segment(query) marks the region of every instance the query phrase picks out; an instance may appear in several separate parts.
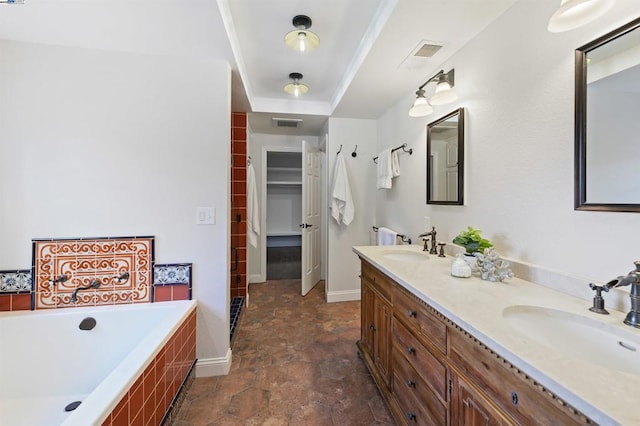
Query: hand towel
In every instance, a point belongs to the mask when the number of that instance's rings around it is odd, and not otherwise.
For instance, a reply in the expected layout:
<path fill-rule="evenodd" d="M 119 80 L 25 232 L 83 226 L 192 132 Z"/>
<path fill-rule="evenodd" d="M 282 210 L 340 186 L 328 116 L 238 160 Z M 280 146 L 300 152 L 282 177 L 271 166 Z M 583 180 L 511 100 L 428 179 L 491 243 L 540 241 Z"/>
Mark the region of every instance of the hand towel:
<path fill-rule="evenodd" d="M 398 151 L 392 151 L 391 154 L 392 177 L 396 177 L 400 175 L 399 160 L 399 156 Z"/>
<path fill-rule="evenodd" d="M 258 236 L 260 235 L 260 219 L 258 201 L 255 173 L 252 163 L 247 166 L 247 233 L 249 242 L 253 247 L 257 247 Z"/>
<path fill-rule="evenodd" d="M 393 174 L 391 153 L 391 149 L 387 149 L 378 154 L 377 167 L 377 189 L 388 189 L 392 187 L 392 180 Z"/>
<path fill-rule="evenodd" d="M 347 227 L 354 218 L 355 212 L 355 207 L 353 201 L 344 158 L 342 153 L 338 153 L 334 168 L 333 183 L 331 193 L 331 214 L 338 224 L 342 223 Z"/>
<path fill-rule="evenodd" d="M 395 245 L 398 233 L 388 228 L 382 227 L 378 227 L 377 244 L 380 245 Z"/>

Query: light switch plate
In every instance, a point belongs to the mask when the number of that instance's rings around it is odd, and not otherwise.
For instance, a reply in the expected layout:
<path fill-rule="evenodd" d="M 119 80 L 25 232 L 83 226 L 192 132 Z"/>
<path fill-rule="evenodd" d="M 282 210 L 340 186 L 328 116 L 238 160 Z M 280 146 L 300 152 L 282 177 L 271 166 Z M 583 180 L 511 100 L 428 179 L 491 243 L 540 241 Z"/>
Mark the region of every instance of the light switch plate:
<path fill-rule="evenodd" d="M 196 225 L 215 225 L 215 207 L 197 207 L 196 212 Z"/>

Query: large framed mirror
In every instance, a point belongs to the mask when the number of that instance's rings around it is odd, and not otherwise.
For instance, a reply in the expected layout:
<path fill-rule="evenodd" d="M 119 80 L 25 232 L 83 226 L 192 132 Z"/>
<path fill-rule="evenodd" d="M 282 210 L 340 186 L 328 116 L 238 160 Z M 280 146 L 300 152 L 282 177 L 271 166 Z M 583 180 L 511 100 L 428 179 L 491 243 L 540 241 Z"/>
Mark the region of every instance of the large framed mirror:
<path fill-rule="evenodd" d="M 452 205 L 463 205 L 464 147 L 464 108 L 460 108 L 427 125 L 427 204 Z"/>
<path fill-rule="evenodd" d="M 577 49 L 575 53 L 575 210 L 640 212 L 640 47 L 640 17 L 625 25 Z"/>

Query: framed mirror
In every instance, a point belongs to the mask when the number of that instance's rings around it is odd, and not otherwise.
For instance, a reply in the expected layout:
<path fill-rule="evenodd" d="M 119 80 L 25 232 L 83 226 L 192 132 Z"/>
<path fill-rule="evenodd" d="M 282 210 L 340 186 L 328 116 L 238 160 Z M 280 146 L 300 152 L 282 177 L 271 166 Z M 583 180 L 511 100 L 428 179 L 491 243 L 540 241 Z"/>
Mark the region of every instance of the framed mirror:
<path fill-rule="evenodd" d="M 640 212 L 640 117 L 638 113 L 640 109 L 640 17 L 619 28 L 577 49 L 575 53 L 575 210 Z"/>
<path fill-rule="evenodd" d="M 460 108 L 427 125 L 427 204 L 448 205 L 463 205 L 464 147 L 464 108 Z"/>

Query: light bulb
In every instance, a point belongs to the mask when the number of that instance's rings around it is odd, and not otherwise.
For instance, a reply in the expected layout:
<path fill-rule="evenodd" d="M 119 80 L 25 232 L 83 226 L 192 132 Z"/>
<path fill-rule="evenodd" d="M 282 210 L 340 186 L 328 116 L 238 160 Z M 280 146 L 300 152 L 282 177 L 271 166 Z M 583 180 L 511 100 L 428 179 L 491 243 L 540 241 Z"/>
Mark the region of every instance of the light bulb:
<path fill-rule="evenodd" d="M 293 94 L 296 98 L 297 97 L 300 95 L 300 91 L 299 84 L 297 83 L 294 84 L 294 89 Z"/>
<path fill-rule="evenodd" d="M 298 35 L 299 45 L 299 51 L 301 52 L 305 52 L 306 46 L 306 42 L 305 44 L 306 39 L 306 35 L 304 32 L 300 32 Z"/>

